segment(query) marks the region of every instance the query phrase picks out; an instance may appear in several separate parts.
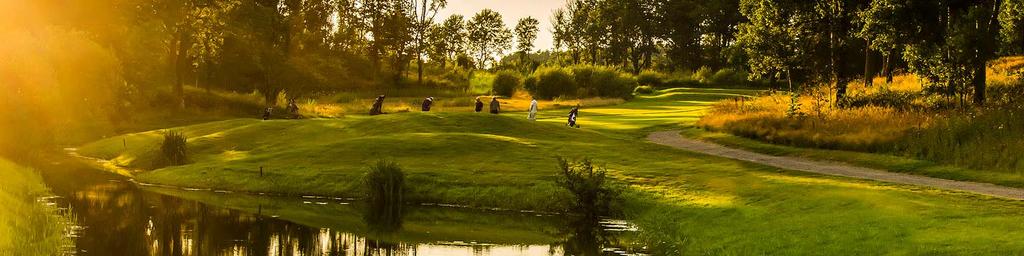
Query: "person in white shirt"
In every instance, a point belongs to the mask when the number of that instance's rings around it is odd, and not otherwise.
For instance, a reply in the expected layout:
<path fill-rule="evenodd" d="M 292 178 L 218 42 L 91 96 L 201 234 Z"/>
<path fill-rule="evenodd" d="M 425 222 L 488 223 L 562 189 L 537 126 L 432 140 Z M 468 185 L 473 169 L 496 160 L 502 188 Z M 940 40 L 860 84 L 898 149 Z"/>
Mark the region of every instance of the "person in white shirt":
<path fill-rule="evenodd" d="M 532 100 L 529 109 L 528 116 L 528 120 L 533 121 L 537 120 L 536 119 L 536 115 L 538 110 L 538 103 L 535 98 L 533 99 Z"/>

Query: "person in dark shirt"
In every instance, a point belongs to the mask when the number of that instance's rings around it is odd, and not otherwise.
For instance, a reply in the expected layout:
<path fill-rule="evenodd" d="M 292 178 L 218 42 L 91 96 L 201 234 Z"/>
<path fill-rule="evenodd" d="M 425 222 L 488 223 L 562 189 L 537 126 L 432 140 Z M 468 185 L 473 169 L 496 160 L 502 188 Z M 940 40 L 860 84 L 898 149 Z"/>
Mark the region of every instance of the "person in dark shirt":
<path fill-rule="evenodd" d="M 500 108 L 500 102 L 498 101 L 498 97 L 492 97 L 492 101 L 490 103 L 490 113 L 493 114 L 499 114 Z"/>
<path fill-rule="evenodd" d="M 429 112 L 432 106 L 433 102 L 433 98 L 431 97 L 426 97 L 422 103 L 421 110 L 424 112 Z"/>
<path fill-rule="evenodd" d="M 376 115 L 383 114 L 382 109 L 383 102 L 385 98 L 385 95 L 381 95 L 377 97 L 372 106 L 369 114 L 372 115 Z"/>
<path fill-rule="evenodd" d="M 272 107 L 268 107 L 264 109 L 263 114 L 262 116 L 263 120 L 269 120 L 271 117 Z"/>
<path fill-rule="evenodd" d="M 579 105 L 577 105 L 571 109 L 568 116 L 568 126 L 571 127 L 578 128 L 577 121 L 578 114 L 579 110 Z"/>
<path fill-rule="evenodd" d="M 477 112 L 477 113 L 481 112 L 484 106 L 484 104 L 481 100 L 480 97 L 476 97 L 475 108 L 475 112 Z"/>

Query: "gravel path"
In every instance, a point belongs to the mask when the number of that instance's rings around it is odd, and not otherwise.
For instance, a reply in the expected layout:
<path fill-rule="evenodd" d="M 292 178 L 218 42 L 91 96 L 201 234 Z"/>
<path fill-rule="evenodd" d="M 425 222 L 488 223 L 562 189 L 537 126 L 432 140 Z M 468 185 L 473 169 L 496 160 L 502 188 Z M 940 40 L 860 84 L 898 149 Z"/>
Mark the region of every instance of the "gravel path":
<path fill-rule="evenodd" d="M 680 149 L 771 166 L 783 169 L 872 180 L 892 183 L 924 186 L 950 190 L 964 191 L 1004 198 L 1019 200 L 1024 200 L 1024 189 L 1006 187 L 985 183 L 958 181 L 897 173 L 868 168 L 852 166 L 841 163 L 810 160 L 805 158 L 774 156 L 739 149 L 729 148 L 718 144 L 682 137 L 679 131 L 663 131 L 650 134 L 648 140 L 655 143 Z"/>

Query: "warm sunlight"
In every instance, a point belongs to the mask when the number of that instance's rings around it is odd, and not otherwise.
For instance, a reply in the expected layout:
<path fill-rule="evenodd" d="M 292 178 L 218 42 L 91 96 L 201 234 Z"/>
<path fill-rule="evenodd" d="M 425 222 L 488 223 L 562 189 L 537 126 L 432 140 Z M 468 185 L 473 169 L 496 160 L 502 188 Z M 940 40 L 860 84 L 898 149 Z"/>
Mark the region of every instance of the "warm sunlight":
<path fill-rule="evenodd" d="M 1024 30 L 1024 0 L 207 0 L 0 0 L 0 256 L 81 255 L 609 256 L 616 255 L 1024 255 Z"/>

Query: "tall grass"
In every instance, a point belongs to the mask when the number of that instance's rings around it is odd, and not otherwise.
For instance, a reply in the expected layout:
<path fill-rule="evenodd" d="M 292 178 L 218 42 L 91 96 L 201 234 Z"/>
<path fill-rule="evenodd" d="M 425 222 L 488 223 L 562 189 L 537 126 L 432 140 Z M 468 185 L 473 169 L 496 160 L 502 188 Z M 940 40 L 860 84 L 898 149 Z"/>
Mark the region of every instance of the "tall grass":
<path fill-rule="evenodd" d="M 400 166 L 395 162 L 384 160 L 380 160 L 370 167 L 364 178 L 364 183 L 366 190 L 366 196 L 367 200 L 374 204 L 387 205 L 400 205 L 403 203 L 405 188 L 405 176 Z"/>
<path fill-rule="evenodd" d="M 164 139 L 161 145 L 160 151 L 161 153 L 159 161 L 155 166 L 172 166 L 186 164 L 187 162 L 187 139 L 183 133 L 178 131 L 168 131 L 164 133 Z"/>
<path fill-rule="evenodd" d="M 1001 108 L 994 108 L 974 111 L 963 115 L 953 115 L 926 129 L 917 129 L 898 142 L 898 152 L 907 156 L 939 162 L 968 167 L 974 169 L 1007 172 L 1019 174 L 1024 174 L 1024 129 L 1024 108 L 1018 105 Z"/>
<path fill-rule="evenodd" d="M 697 123 L 705 129 L 725 131 L 741 136 L 778 144 L 829 149 L 838 149 L 882 153 L 904 156 L 979 170 L 1024 174 L 1024 162 L 1020 153 L 1024 151 L 1024 111 L 1021 104 L 1024 100 L 1024 82 L 1005 80 L 1018 78 L 1016 73 L 1024 64 L 1024 57 L 1003 58 L 990 65 L 989 72 L 1001 74 L 989 81 L 988 95 L 990 100 L 985 107 L 957 107 L 955 100 L 940 96 L 926 94 L 919 78 L 912 75 L 896 76 L 892 84 L 877 81 L 874 87 L 864 87 L 862 83 L 851 83 L 847 100 L 838 104 L 829 103 L 829 87 L 810 88 L 798 100 L 803 114 L 795 117 L 786 113 L 786 95 L 770 94 L 751 99 L 736 99 L 717 103 L 707 115 Z"/>
<path fill-rule="evenodd" d="M 590 159 L 584 159 L 577 161 L 572 161 L 560 158 L 558 159 L 561 175 L 558 184 L 562 187 L 566 189 L 574 195 L 574 204 L 570 210 L 587 218 L 584 219 L 592 219 L 599 216 L 608 216 L 615 213 L 613 206 L 620 193 L 618 189 L 612 186 L 610 177 L 608 177 L 606 169 L 595 166 Z"/>
<path fill-rule="evenodd" d="M 71 238 L 66 235 L 74 221 L 74 216 L 67 211 L 45 203 L 39 199 L 50 195 L 40 176 L 30 169 L 16 165 L 4 159 L 0 159 L 0 172 L 3 176 L 0 180 L 0 255 L 60 255 L 73 245 Z"/>

